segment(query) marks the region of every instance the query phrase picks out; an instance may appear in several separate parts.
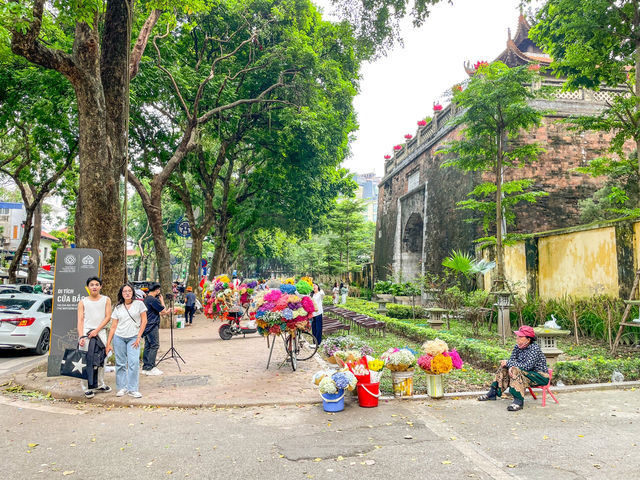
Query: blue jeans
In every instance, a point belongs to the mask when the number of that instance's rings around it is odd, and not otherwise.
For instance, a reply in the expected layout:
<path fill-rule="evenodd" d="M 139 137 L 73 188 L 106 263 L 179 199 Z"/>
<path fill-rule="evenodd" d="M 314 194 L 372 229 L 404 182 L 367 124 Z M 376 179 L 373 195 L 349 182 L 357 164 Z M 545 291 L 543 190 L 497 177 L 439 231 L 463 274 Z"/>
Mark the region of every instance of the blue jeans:
<path fill-rule="evenodd" d="M 140 351 L 139 347 L 135 348 L 133 345 L 136 340 L 137 336 L 126 338 L 120 337 L 114 334 L 113 342 L 113 346 L 116 362 L 116 386 L 118 390 L 124 389 L 133 392 L 137 392 L 139 383 L 139 357 Z"/>
<path fill-rule="evenodd" d="M 156 363 L 156 358 L 159 347 L 159 324 L 156 324 L 152 327 L 147 327 L 146 333 L 143 336 L 145 341 L 144 345 L 143 360 L 143 370 L 149 370 L 153 369 Z"/>
<path fill-rule="evenodd" d="M 192 324 L 195 311 L 195 305 L 193 306 L 185 306 L 185 322 L 191 324 Z"/>
<path fill-rule="evenodd" d="M 319 346 L 321 344 L 322 338 L 323 318 L 321 314 L 313 317 L 311 327 L 312 325 L 312 334 L 316 339 Z"/>

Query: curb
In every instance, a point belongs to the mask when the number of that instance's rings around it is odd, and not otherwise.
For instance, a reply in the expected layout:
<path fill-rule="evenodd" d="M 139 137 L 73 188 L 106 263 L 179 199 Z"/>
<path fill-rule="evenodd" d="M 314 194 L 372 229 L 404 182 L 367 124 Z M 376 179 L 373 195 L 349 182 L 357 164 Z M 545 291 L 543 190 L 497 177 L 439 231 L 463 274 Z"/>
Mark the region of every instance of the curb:
<path fill-rule="evenodd" d="M 95 405 L 110 406 L 174 408 L 238 408 L 268 406 L 319 405 L 323 401 L 304 402 L 289 400 L 274 402 L 265 400 L 206 403 L 202 402 L 198 403 L 188 402 L 162 401 L 151 404 L 145 402 L 144 398 L 138 400 L 127 397 L 117 397 L 113 396 L 105 397 L 98 393 L 93 399 L 86 399 L 83 394 L 72 392 L 56 392 L 44 389 L 28 377 L 29 373 L 14 373 L 13 382 L 28 390 L 37 391 L 46 394 L 50 393 L 52 397 L 58 400 L 76 401 Z M 617 383 L 603 383 L 576 385 L 557 386 L 552 389 L 556 393 L 566 393 L 578 391 L 611 390 L 634 388 L 640 388 L 640 381 L 628 381 Z M 380 400 L 385 402 L 394 401 L 429 401 L 456 400 L 474 398 L 482 392 L 476 391 L 445 393 L 443 398 L 433 398 L 426 394 L 414 395 L 410 397 L 381 396 Z M 28 370 L 34 370 L 32 366 Z"/>

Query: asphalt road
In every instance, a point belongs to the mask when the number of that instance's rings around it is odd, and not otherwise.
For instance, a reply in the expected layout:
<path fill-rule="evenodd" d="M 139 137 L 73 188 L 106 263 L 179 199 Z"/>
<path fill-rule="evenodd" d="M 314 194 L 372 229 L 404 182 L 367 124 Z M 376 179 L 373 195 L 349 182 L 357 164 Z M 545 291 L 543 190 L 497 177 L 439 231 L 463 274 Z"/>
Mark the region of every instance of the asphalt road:
<path fill-rule="evenodd" d="M 263 479 L 356 479 L 379 478 L 410 479 L 590 479 L 637 479 L 640 468 L 640 390 L 565 393 L 559 397 L 560 403 L 541 408 L 540 401 L 527 401 L 523 412 L 506 412 L 507 400 L 483 403 L 472 400 L 418 401 L 392 401 L 373 409 L 364 409 L 351 402 L 343 412 L 328 415 L 317 405 L 221 409 L 180 409 L 125 407 L 106 407 L 53 401 L 10 393 L 0 394 L 0 440 L 3 462 L 2 478 L 39 479 L 51 478 L 112 479 L 130 478 Z"/>
<path fill-rule="evenodd" d="M 7 375 L 15 372 L 29 366 L 35 365 L 42 359 L 46 359 L 47 355 L 33 355 L 30 350 L 25 349 L 21 350 L 7 349 L 0 349 L 0 379 Z"/>

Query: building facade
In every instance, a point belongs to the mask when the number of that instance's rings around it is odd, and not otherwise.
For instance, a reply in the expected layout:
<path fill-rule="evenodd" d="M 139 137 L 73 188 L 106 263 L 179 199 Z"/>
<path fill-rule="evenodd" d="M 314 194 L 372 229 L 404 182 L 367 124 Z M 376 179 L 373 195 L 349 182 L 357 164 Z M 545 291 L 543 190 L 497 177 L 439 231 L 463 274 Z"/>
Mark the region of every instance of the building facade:
<path fill-rule="evenodd" d="M 393 274 L 407 280 L 428 272 L 440 272 L 442 260 L 454 249 L 473 253 L 475 239 L 484 236 L 478 224 L 465 222 L 472 214 L 456 209 L 456 203 L 467 198 L 468 193 L 481 181 L 491 180 L 478 173 L 464 173 L 454 168 L 440 168 L 445 158 L 435 153 L 459 134 L 460 128 L 452 126 L 450 120 L 459 113 L 453 104 L 440 109 L 435 108 L 432 120 L 419 128 L 403 149 L 386 159 L 384 176 L 379 185 L 374 269 L 376 279 L 384 279 Z M 533 105 L 546 113 L 540 127 L 522 132 L 516 142 L 537 142 L 546 149 L 537 162 L 520 169 L 507 170 L 504 181 L 527 178 L 535 179 L 534 189 L 548 192 L 550 196 L 539 199 L 536 204 L 517 205 L 515 227 L 509 227 L 509 232 L 520 233 L 536 232 L 577 225 L 579 221 L 578 201 L 590 197 L 601 185 L 601 180 L 591 178 L 572 170 L 587 164 L 607 150 L 611 136 L 601 132 L 582 133 L 570 130 L 562 120 L 570 116 L 596 114 L 606 106 L 606 102 L 617 89 L 602 89 L 598 91 L 557 92 L 550 99 L 533 100 Z M 549 65 L 550 59 L 528 37 L 530 26 L 521 14 L 516 35 L 512 38 L 509 31 L 506 49 L 496 59 L 512 67 L 523 65 Z M 540 86 L 562 86 L 561 80 L 544 76 Z M 467 63 L 468 74 L 474 70 Z"/>
<path fill-rule="evenodd" d="M 354 179 L 358 185 L 358 189 L 356 191 L 356 198 L 363 201 L 365 208 L 363 214 L 367 221 L 375 223 L 377 222 L 378 199 L 378 183 L 380 182 L 381 178 L 375 175 L 375 173 L 366 173 L 364 174 L 355 174 Z"/>

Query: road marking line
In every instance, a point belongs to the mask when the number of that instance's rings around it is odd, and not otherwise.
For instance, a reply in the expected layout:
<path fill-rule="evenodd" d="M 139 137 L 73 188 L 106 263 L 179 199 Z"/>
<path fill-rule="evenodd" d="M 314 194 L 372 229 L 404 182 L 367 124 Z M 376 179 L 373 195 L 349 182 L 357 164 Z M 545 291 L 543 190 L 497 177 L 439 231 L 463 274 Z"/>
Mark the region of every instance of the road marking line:
<path fill-rule="evenodd" d="M 81 410 L 73 410 L 61 407 L 57 407 L 48 405 L 43 405 L 25 401 L 19 400 L 10 400 L 0 394 L 0 404 L 25 409 L 29 409 L 41 411 L 51 413 L 63 414 L 68 415 L 82 415 L 88 412 Z"/>
<path fill-rule="evenodd" d="M 477 467 L 492 478 L 498 480 L 519 480 L 519 476 L 503 471 L 504 465 L 500 462 L 486 453 L 473 443 L 461 437 L 453 430 L 446 427 L 447 426 L 435 417 L 428 414 L 417 415 L 433 433 L 453 446 Z M 455 440 L 450 439 L 455 436 Z"/>

